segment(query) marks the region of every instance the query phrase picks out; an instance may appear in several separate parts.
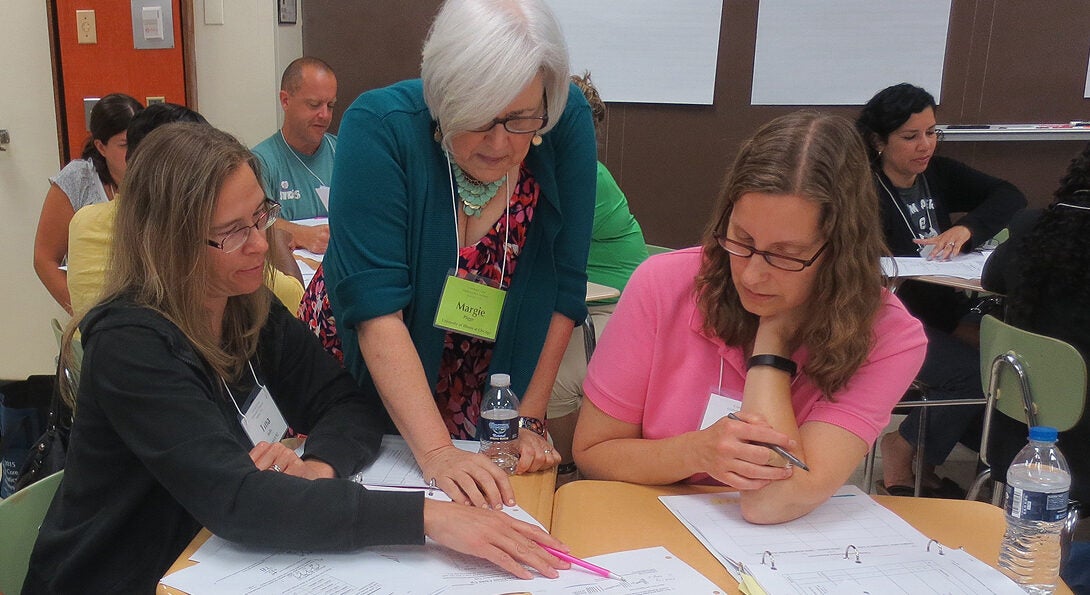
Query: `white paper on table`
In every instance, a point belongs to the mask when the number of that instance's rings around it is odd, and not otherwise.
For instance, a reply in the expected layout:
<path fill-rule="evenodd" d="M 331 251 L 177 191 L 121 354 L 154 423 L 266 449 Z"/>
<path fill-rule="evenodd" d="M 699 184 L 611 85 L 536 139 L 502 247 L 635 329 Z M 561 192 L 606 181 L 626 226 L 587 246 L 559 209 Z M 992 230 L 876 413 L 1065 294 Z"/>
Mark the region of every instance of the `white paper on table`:
<path fill-rule="evenodd" d="M 849 589 L 865 576 L 869 586 L 873 593 L 917 593 L 921 590 L 900 590 L 899 584 L 908 584 L 905 576 L 916 573 L 930 580 L 927 592 L 944 593 L 974 592 L 1015 593 L 1004 589 L 1015 585 L 995 569 L 979 561 L 975 564 L 946 547 L 944 556 L 927 550 L 929 539 L 904 520 L 878 503 L 852 484 L 839 489 L 829 500 L 807 515 L 779 525 L 757 525 L 746 522 L 741 515 L 739 493 L 724 493 L 660 496 L 660 500 L 721 563 L 727 557 L 745 564 L 764 589 L 771 593 L 804 593 L 853 592 Z M 771 566 L 769 559 L 762 563 L 768 551 L 774 558 L 778 574 L 792 585 L 790 590 L 777 583 L 778 589 L 765 582 Z M 966 589 L 960 586 L 970 579 L 976 584 L 998 585 L 994 591 Z M 857 567 L 853 560 L 857 551 L 861 562 Z M 852 558 L 843 563 L 850 545 Z M 731 564 L 723 564 L 734 576 Z M 873 571 L 859 570 L 865 566 Z"/>
<path fill-rule="evenodd" d="M 832 569 L 829 561 L 796 563 L 786 568 L 780 564 L 774 572 L 768 565 L 749 568 L 762 588 L 770 593 L 801 594 L 832 593 L 851 595 L 881 593 L 885 595 L 915 595 L 921 593 L 960 593 L 1010 595 L 1024 595 L 1024 591 L 1008 578 L 961 549 L 944 549 L 941 555 L 934 546 L 931 552 L 924 551 L 874 562 L 862 558 L 856 563 L 854 557 L 838 560 L 840 568 Z"/>
<path fill-rule="evenodd" d="M 430 541 L 424 546 L 385 546 L 348 554 L 321 554 L 309 552 L 270 551 L 240 546 L 212 536 L 195 556 L 201 563 L 164 577 L 163 583 L 193 595 L 243 593 L 326 593 L 331 592 L 381 594 L 389 593 L 451 595 L 510 592 L 531 592 L 536 595 L 609 593 L 643 595 L 657 593 L 708 594 L 721 593 L 720 589 L 690 566 L 661 547 L 606 554 L 586 559 L 623 577 L 625 582 L 602 577 L 578 567 L 560 571 L 557 580 L 538 576 L 530 580 L 517 579 L 490 562 L 445 548 Z"/>
<path fill-rule="evenodd" d="M 947 261 L 937 260 L 929 260 L 918 257 L 882 257 L 881 262 L 882 270 L 888 277 L 905 277 L 929 275 L 947 276 L 965 279 L 977 279 L 981 278 L 985 263 L 993 251 L 989 250 L 982 252 L 973 252 L 959 255 Z"/>
<path fill-rule="evenodd" d="M 402 436 L 384 434 L 377 459 L 350 479 L 364 485 L 385 486 L 418 486 L 426 489 L 429 483 L 424 478 L 407 443 Z M 459 449 L 471 452 L 479 452 L 479 442 L 467 440 L 453 440 L 454 445 Z"/>

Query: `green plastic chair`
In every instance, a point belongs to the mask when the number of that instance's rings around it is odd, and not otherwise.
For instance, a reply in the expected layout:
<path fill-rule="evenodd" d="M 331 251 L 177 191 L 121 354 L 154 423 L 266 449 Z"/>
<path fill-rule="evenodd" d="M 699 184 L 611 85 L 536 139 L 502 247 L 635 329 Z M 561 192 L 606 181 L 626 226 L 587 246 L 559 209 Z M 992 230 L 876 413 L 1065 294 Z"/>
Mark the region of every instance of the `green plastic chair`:
<path fill-rule="evenodd" d="M 58 471 L 0 501 L 0 587 L 0 592 L 14 594 L 21 592 L 28 567 L 31 552 L 36 541 L 41 523 L 52 501 L 63 475 L 63 471 Z"/>
<path fill-rule="evenodd" d="M 973 501 L 990 474 L 988 458 L 988 443 L 992 416 L 996 410 L 1029 426 L 1050 426 L 1062 431 L 1072 428 L 1082 416 L 1086 401 L 1087 369 L 1083 357 L 1074 347 L 1060 340 L 1020 329 L 1005 323 L 990 315 L 982 317 L 980 329 L 981 377 L 988 403 L 986 410 L 979 454 L 984 470 L 977 476 L 966 497 Z M 1000 489 L 993 490 L 993 503 L 999 505 Z"/>

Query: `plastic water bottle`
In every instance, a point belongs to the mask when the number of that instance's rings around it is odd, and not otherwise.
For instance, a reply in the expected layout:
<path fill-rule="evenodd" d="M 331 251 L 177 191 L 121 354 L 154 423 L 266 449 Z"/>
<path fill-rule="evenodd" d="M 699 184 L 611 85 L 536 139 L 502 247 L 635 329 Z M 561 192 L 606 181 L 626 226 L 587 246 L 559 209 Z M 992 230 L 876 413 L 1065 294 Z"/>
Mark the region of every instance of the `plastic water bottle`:
<path fill-rule="evenodd" d="M 510 376 L 506 374 L 493 374 L 490 379 L 491 386 L 481 402 L 477 431 L 477 435 L 480 441 L 480 452 L 488 456 L 498 466 L 509 474 L 513 474 L 517 465 L 519 457 L 518 441 L 519 400 L 510 387 Z"/>
<path fill-rule="evenodd" d="M 1068 499 L 1071 477 L 1067 463 L 1056 446 L 1057 429 L 1049 427 L 1032 427 L 1028 445 L 1021 450 L 1008 470 L 1005 506 L 1007 525 L 999 556 L 999 569 L 1030 593 L 1049 594 L 1055 590 L 1059 571 L 1061 550 L 1060 536 L 1068 511 Z"/>

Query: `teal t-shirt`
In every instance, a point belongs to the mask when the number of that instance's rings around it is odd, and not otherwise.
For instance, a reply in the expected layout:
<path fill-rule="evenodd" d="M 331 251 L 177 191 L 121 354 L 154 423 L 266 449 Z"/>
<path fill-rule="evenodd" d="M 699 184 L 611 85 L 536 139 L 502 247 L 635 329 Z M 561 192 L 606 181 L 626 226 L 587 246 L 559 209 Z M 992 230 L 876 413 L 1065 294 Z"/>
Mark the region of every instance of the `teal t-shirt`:
<path fill-rule="evenodd" d="M 635 268 L 648 257 L 645 241 L 641 228 L 629 209 L 626 197 L 604 164 L 598 161 L 594 219 L 587 268 L 588 279 L 592 282 L 623 290 Z M 595 303 L 612 303 L 615 299 Z"/>
<path fill-rule="evenodd" d="M 285 141 L 279 130 L 271 136 L 254 147 L 252 151 L 261 163 L 261 182 L 268 196 L 281 204 L 281 217 L 289 221 L 328 216 L 328 210 L 319 194 L 324 192 L 327 199 L 332 175 L 337 139 L 335 135 L 325 134 L 317 151 L 312 155 L 306 155 L 292 149 Z"/>

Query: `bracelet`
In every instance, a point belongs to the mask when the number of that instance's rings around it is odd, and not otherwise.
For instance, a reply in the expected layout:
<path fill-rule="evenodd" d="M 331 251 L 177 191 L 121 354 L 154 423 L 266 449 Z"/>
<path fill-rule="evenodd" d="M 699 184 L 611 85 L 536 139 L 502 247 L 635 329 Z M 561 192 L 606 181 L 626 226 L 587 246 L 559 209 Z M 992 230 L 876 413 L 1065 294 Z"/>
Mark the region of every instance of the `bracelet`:
<path fill-rule="evenodd" d="M 751 369 L 756 366 L 769 366 L 787 373 L 793 377 L 797 372 L 797 365 L 793 360 L 774 354 L 760 354 L 751 356 L 747 362 L 747 370 Z"/>
<path fill-rule="evenodd" d="M 520 416 L 518 425 L 520 429 L 526 429 L 534 432 L 544 438 L 546 433 L 546 423 L 537 418 L 526 416 Z"/>

